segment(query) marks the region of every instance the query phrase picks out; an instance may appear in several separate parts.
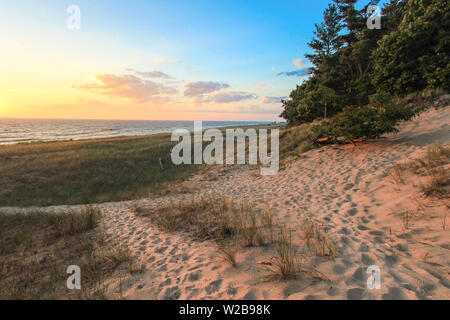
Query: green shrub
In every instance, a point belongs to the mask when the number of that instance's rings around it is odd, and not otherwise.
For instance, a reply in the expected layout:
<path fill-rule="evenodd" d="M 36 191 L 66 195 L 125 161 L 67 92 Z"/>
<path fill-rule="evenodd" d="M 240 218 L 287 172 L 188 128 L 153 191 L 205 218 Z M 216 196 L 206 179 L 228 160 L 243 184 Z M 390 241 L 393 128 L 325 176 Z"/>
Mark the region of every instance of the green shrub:
<path fill-rule="evenodd" d="M 316 120 L 310 125 L 309 132 L 316 134 L 317 137 L 343 137 L 347 139 L 368 138 L 377 138 L 386 133 L 397 132 L 397 126 L 403 121 L 411 119 L 416 114 L 413 110 L 405 107 L 395 100 L 390 94 L 383 91 L 380 91 L 370 97 L 370 103 L 362 107 L 347 107 L 340 113 L 331 119 L 321 120 Z"/>

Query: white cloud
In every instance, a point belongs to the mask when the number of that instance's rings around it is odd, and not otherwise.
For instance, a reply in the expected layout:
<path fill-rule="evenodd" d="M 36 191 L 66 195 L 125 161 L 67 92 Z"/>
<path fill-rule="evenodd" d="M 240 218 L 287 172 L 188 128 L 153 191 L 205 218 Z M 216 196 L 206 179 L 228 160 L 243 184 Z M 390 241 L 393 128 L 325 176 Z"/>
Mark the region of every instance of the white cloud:
<path fill-rule="evenodd" d="M 210 93 L 216 91 L 229 87 L 229 85 L 225 83 L 220 82 L 204 81 L 200 81 L 196 82 L 189 82 L 185 84 L 185 90 L 184 95 L 187 96 L 197 96 Z"/>
<path fill-rule="evenodd" d="M 227 92 L 217 93 L 213 95 L 202 95 L 197 97 L 196 102 L 199 103 L 211 102 L 218 103 L 226 103 L 235 102 L 257 98 L 258 97 L 254 94 L 245 92 L 239 92 L 229 91 L 231 92 Z"/>
<path fill-rule="evenodd" d="M 154 71 L 144 72 L 135 70 L 135 69 L 130 68 L 126 70 L 129 71 L 133 72 L 138 75 L 144 78 L 155 78 L 170 79 L 174 79 L 174 78 L 163 72 L 159 71 Z"/>
<path fill-rule="evenodd" d="M 283 99 L 285 99 L 288 97 L 279 97 L 267 96 L 263 96 L 263 102 L 269 104 L 281 103 L 282 98 Z"/>

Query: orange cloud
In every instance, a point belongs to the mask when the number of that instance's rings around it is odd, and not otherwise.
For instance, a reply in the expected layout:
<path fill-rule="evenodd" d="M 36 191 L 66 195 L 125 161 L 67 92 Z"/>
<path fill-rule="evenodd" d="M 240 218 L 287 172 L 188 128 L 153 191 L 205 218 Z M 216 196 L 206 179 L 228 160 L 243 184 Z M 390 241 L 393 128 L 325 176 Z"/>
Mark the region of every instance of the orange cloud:
<path fill-rule="evenodd" d="M 80 90 L 101 94 L 113 98 L 126 98 L 138 103 L 142 103 L 151 101 L 156 97 L 166 94 L 173 94 L 177 93 L 177 89 L 149 80 L 140 78 L 134 75 L 122 75 L 105 74 L 101 75 L 95 75 L 95 78 L 99 81 L 96 83 L 91 83 L 76 85 L 73 87 Z"/>

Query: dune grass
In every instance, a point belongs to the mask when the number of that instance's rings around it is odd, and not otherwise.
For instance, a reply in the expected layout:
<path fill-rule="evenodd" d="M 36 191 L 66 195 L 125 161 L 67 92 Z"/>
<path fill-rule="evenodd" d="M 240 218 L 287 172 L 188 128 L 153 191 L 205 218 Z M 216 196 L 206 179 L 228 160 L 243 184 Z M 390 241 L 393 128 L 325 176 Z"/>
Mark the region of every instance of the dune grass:
<path fill-rule="evenodd" d="M 318 256 L 327 257 L 331 259 L 335 259 L 337 257 L 338 253 L 335 242 L 330 238 L 320 225 L 311 218 L 306 218 L 302 223 L 303 236 L 307 248 L 310 249 L 314 256 Z"/>
<path fill-rule="evenodd" d="M 68 212 L 47 212 L 36 210 L 29 212 L 20 211 L 16 212 L 0 212 L 0 299 L 109 299 L 106 281 L 112 278 L 115 273 L 120 272 L 131 273 L 142 270 L 142 265 L 138 264 L 127 247 L 116 247 L 110 243 L 109 236 L 104 231 L 101 225 L 102 215 L 99 209 L 89 206 L 79 210 L 72 210 Z M 68 275 L 66 271 L 69 265 L 78 265 L 81 270 L 81 290 L 67 290 L 66 282 Z"/>
<path fill-rule="evenodd" d="M 224 261 L 225 261 L 231 264 L 231 266 L 236 267 L 236 257 L 237 249 L 238 249 L 236 241 L 231 241 L 228 243 L 224 242 L 224 243 L 219 244 L 218 251 L 222 257 Z"/>
<path fill-rule="evenodd" d="M 286 128 L 280 132 L 280 158 L 284 159 L 291 156 L 298 156 L 312 148 L 312 140 L 308 134 L 309 124 L 303 124 L 298 126 L 294 126 Z"/>
<path fill-rule="evenodd" d="M 307 264 L 304 255 L 300 254 L 300 247 L 294 244 L 292 240 L 292 231 L 284 225 L 279 225 L 277 229 L 276 237 L 274 241 L 275 243 L 276 255 L 272 257 L 269 261 L 264 262 L 264 267 L 267 272 L 265 276 L 263 276 L 262 280 L 267 281 L 281 281 L 303 277 L 313 278 L 319 280 L 326 280 L 328 279 L 324 274 L 317 270 L 315 266 Z"/>
<path fill-rule="evenodd" d="M 298 247 L 292 243 L 291 231 L 276 221 L 272 209 L 258 210 L 248 203 L 243 201 L 237 203 L 225 197 L 204 197 L 199 199 L 187 200 L 154 208 L 146 208 L 139 205 L 139 210 L 133 210 L 137 216 L 145 217 L 165 231 L 172 232 L 188 232 L 195 240 L 214 240 L 217 244 L 217 250 L 222 259 L 233 267 L 237 267 L 236 254 L 240 248 L 266 246 L 274 245 L 276 254 L 269 261 L 262 263 L 268 272 L 264 277 L 264 281 L 283 280 L 299 277 L 303 275 L 320 279 L 327 278 L 313 267 L 305 265 Z M 318 245 L 313 253 L 319 256 L 336 257 L 337 253 L 335 245 L 320 228 L 316 223 L 314 225 L 311 243 Z"/>
<path fill-rule="evenodd" d="M 405 184 L 406 182 L 405 173 L 408 171 L 416 175 L 423 176 L 425 181 L 419 185 L 422 194 L 427 197 L 440 199 L 449 197 L 450 177 L 448 168 L 450 161 L 450 148 L 448 145 L 436 144 L 427 148 L 425 154 L 421 157 L 405 163 L 396 164 L 390 172 L 390 174 L 394 181 L 399 184 Z"/>
<path fill-rule="evenodd" d="M 225 197 L 203 197 L 198 199 L 186 200 L 176 203 L 171 203 L 167 205 L 155 208 L 143 208 L 134 212 L 139 216 L 147 217 L 154 223 L 164 230 L 169 232 L 184 231 L 190 232 L 195 240 L 214 240 L 222 245 L 226 241 L 236 238 L 239 238 L 239 244 L 243 246 L 251 246 L 264 245 L 270 243 L 273 225 L 272 217 L 270 213 L 254 209 L 250 204 L 243 202 L 238 204 Z"/>
<path fill-rule="evenodd" d="M 271 276 L 275 278 L 279 277 L 282 279 L 295 278 L 298 274 L 299 268 L 301 267 L 301 263 L 298 255 L 295 248 L 292 243 L 291 232 L 286 230 L 284 227 L 280 227 L 277 234 L 276 244 L 276 248 L 277 256 L 275 256 L 271 259 L 270 263 L 265 266 Z"/>
<path fill-rule="evenodd" d="M 170 134 L 157 134 L 152 136 L 116 138 L 90 140 L 24 144 L 4 146 L 0 146 L 0 206 L 41 206 L 65 204 L 86 204 L 135 199 L 146 196 L 153 192 L 157 192 L 164 183 L 183 180 L 198 168 L 194 165 L 174 165 L 171 160 L 170 153 L 171 147 L 176 143 L 170 141 Z M 164 170 L 160 168 L 159 157 L 164 165 Z"/>
<path fill-rule="evenodd" d="M 186 164 L 176 165 L 171 162 L 171 149 L 177 142 L 170 141 L 171 133 L 165 133 L 146 136 L 122 137 L 73 141 L 34 143 L 0 146 L 0 206 L 43 206 L 69 204 L 87 204 L 138 199 L 153 194 L 162 195 L 175 192 L 186 193 L 192 191 L 190 186 L 183 186 L 179 183 L 204 166 Z M 244 126 L 243 129 L 279 128 L 283 126 L 259 125 L 257 126 Z M 162 170 L 159 159 L 163 162 Z"/>

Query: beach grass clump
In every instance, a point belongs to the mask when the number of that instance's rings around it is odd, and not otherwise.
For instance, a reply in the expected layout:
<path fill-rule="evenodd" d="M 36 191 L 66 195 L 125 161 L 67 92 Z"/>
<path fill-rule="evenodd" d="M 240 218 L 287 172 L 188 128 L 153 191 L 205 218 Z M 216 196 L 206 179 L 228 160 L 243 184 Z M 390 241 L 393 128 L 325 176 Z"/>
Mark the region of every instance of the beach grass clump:
<path fill-rule="evenodd" d="M 389 172 L 390 177 L 392 178 L 395 183 L 400 184 L 405 184 L 404 172 L 406 168 L 407 167 L 403 164 L 396 164 Z"/>
<path fill-rule="evenodd" d="M 269 261 L 262 263 L 268 273 L 262 279 L 266 281 L 272 281 L 287 280 L 302 277 L 308 277 L 322 280 L 328 278 L 313 266 L 307 265 L 306 261 L 300 253 L 300 247 L 293 244 L 292 237 L 292 231 L 285 226 L 281 225 L 277 229 L 275 240 L 275 245 L 276 255 L 272 257 Z"/>
<path fill-rule="evenodd" d="M 135 201 L 130 205 L 130 209 L 132 213 L 133 211 L 133 213 L 138 215 L 138 214 L 142 213 L 143 209 L 143 207 L 139 202 Z"/>
<path fill-rule="evenodd" d="M 446 198 L 449 196 L 450 182 L 450 175 L 447 169 L 437 168 L 435 169 L 429 170 L 428 176 L 426 182 L 421 184 L 420 187 L 423 194 L 428 197 L 435 198 Z"/>
<path fill-rule="evenodd" d="M 329 237 L 320 225 L 311 218 L 306 218 L 302 223 L 301 227 L 303 232 L 303 237 L 307 248 L 308 248 L 312 251 L 314 255 L 323 257 L 327 257 L 331 259 L 335 259 L 338 254 L 337 248 L 335 242 L 331 239 Z"/>
<path fill-rule="evenodd" d="M 412 220 L 413 220 L 415 216 L 415 212 L 412 210 L 406 210 L 400 214 L 403 227 L 404 227 L 404 230 L 408 230 L 410 228 Z"/>
<path fill-rule="evenodd" d="M 450 148 L 448 145 L 436 144 L 428 147 L 424 155 L 409 162 L 396 164 L 389 173 L 396 183 L 406 184 L 406 178 L 405 173 L 409 171 L 413 174 L 424 177 L 425 181 L 422 181 L 419 185 L 422 194 L 427 197 L 434 198 L 448 198 L 450 189 L 450 176 L 448 168 L 450 161 Z"/>
<path fill-rule="evenodd" d="M 236 216 L 239 224 L 239 232 L 242 238 L 243 244 L 245 246 L 252 246 L 265 245 L 267 239 L 264 230 L 267 225 L 270 233 L 274 224 L 266 225 L 264 219 L 267 219 L 265 211 L 261 212 L 255 210 L 249 203 L 242 202 L 240 206 L 240 210 L 238 215 Z"/>
<path fill-rule="evenodd" d="M 245 202 L 238 204 L 225 197 L 200 197 L 202 198 L 181 201 L 177 203 L 171 203 L 160 207 L 144 209 L 139 215 L 147 217 L 154 223 L 159 226 L 164 230 L 169 232 L 182 231 L 190 232 L 194 239 L 205 240 L 211 239 L 220 242 L 226 239 L 237 237 L 242 246 L 253 246 L 268 244 L 274 223 L 271 214 L 257 210 L 250 204 Z"/>
<path fill-rule="evenodd" d="M 264 265 L 269 272 L 269 277 L 274 278 L 279 278 L 284 279 L 295 278 L 298 274 L 299 269 L 300 271 L 300 261 L 297 255 L 296 250 L 292 243 L 292 238 L 291 231 L 286 229 L 285 227 L 280 227 L 277 234 L 276 243 L 276 250 L 277 256 L 272 257 L 269 264 Z"/>
<path fill-rule="evenodd" d="M 224 261 L 228 262 L 231 266 L 236 267 L 236 255 L 238 248 L 238 246 L 236 240 L 234 241 L 230 241 L 227 243 L 223 243 L 219 244 L 218 249 L 219 254 L 220 254 Z"/>
<path fill-rule="evenodd" d="M 53 229 L 53 235 L 57 238 L 68 236 L 85 232 L 93 229 L 98 226 L 101 218 L 101 212 L 98 207 L 90 206 L 84 206 L 81 210 L 69 209 L 68 211 L 52 213 L 47 213 L 45 217 L 48 223 Z"/>
<path fill-rule="evenodd" d="M 429 169 L 438 167 L 445 164 L 449 162 L 450 156 L 450 147 L 442 144 L 436 144 L 427 148 L 426 153 L 424 157 L 417 160 L 422 166 Z"/>
<path fill-rule="evenodd" d="M 428 197 L 435 198 L 446 198 L 449 196 L 450 182 L 450 174 L 448 168 L 450 161 L 450 147 L 447 145 L 437 144 L 429 147 L 423 157 L 415 160 L 416 166 L 416 171 L 422 169 L 422 173 L 427 176 L 426 182 L 421 184 L 420 187 L 423 194 Z"/>
<path fill-rule="evenodd" d="M 99 208 L 89 206 L 80 209 L 55 212 L 46 212 L 42 210 L 7 212 L 0 212 L 0 299 L 104 299 L 109 298 L 108 294 L 107 281 L 113 279 L 118 271 L 124 269 L 128 274 L 142 269 L 142 267 L 132 255 L 128 248 L 116 246 L 111 242 L 102 225 L 102 215 Z M 81 290 L 68 290 L 66 284 L 68 275 L 66 272 L 69 265 L 76 265 L 80 267 L 81 273 Z"/>

